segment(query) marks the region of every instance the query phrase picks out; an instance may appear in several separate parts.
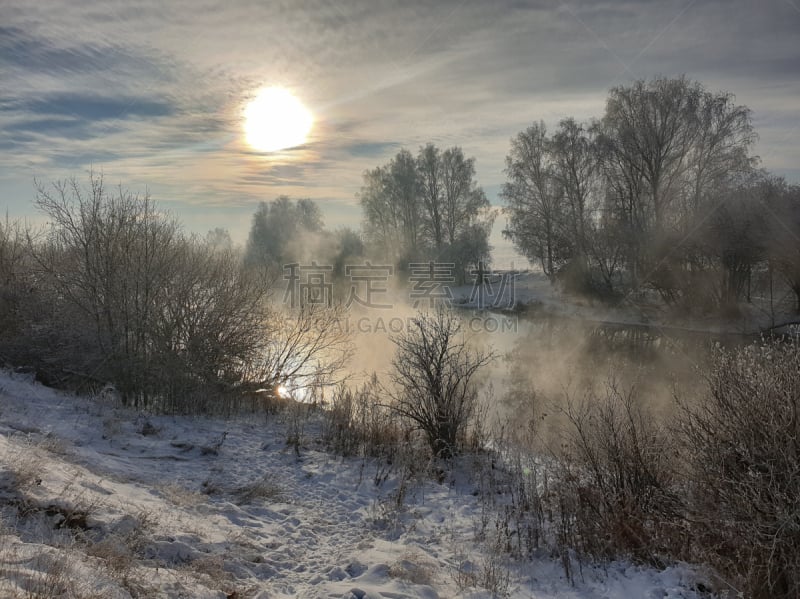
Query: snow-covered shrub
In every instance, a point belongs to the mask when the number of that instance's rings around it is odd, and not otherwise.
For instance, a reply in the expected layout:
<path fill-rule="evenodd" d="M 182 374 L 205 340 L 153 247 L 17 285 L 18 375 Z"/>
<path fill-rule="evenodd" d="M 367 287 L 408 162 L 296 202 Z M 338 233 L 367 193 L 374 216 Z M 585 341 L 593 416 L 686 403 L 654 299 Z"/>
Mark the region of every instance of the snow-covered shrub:
<path fill-rule="evenodd" d="M 800 347 L 797 343 L 777 342 L 751 345 L 733 350 L 718 350 L 709 377 L 709 391 L 701 403 L 685 406 L 682 424 L 690 466 L 694 537 L 699 545 L 696 559 L 710 561 L 749 597 L 800 597 Z"/>

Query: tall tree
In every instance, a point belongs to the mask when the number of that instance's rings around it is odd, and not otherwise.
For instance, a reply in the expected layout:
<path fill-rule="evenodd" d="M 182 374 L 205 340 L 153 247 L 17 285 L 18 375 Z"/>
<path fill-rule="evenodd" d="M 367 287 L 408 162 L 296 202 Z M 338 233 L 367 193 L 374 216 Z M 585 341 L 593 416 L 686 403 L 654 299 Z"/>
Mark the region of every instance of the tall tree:
<path fill-rule="evenodd" d="M 465 158 L 461 148 L 455 147 L 441 151 L 432 143 L 421 148 L 415 160 L 407 150 L 402 150 L 386 165 L 364 173 L 364 184 L 359 195 L 365 218 L 365 231 L 368 242 L 377 247 L 390 259 L 397 260 L 404 258 L 449 260 L 456 263 L 459 270 L 464 271 L 472 263 L 459 250 L 469 246 L 471 256 L 479 254 L 488 259 L 488 240 L 492 219 L 487 209 L 490 205 L 483 191 L 475 180 L 474 158 Z"/>
<path fill-rule="evenodd" d="M 512 140 L 510 153 L 506 158 L 506 174 L 509 180 L 503 185 L 501 196 L 507 204 L 506 212 L 509 216 L 509 224 L 505 233 L 514 243 L 516 247 L 532 261 L 539 261 L 546 275 L 553 278 L 557 269 L 568 257 L 567 242 L 563 234 L 564 206 L 562 202 L 562 190 L 555 175 L 555 166 L 549 154 L 549 141 L 544 123 L 540 122 L 529 127 Z"/>
<path fill-rule="evenodd" d="M 731 182 L 742 183 L 742 178 L 750 176 L 757 161 L 748 154 L 756 138 L 752 124 L 752 113 L 746 106 L 735 105 L 733 95 L 727 92 L 713 93 L 701 90 L 690 125 L 695 129 L 692 146 L 688 155 L 684 199 L 684 213 L 690 219 L 706 207 L 719 201 L 718 190 L 730 187 Z"/>
<path fill-rule="evenodd" d="M 690 298 L 698 274 L 712 269 L 725 280 L 724 291 L 715 293 L 718 301 L 738 298 L 756 262 L 763 259 L 753 187 L 755 160 L 749 152 L 755 138 L 748 108 L 736 105 L 731 94 L 709 92 L 700 84 L 682 77 L 674 79 L 660 78 L 611 89 L 603 118 L 587 127 L 570 118 L 561 121 L 552 137 L 548 137 L 543 123 L 533 125 L 514 139 L 506 163 L 507 182 L 502 193 L 510 219 L 507 234 L 530 259 L 540 260 L 544 271 L 550 276 L 564 264 L 588 266 L 588 283 L 599 279 L 607 290 L 613 287 L 621 269 L 625 280 L 633 289 L 644 283 L 659 291 L 668 301 Z M 746 243 L 747 249 L 734 250 L 733 245 Z"/>
<path fill-rule="evenodd" d="M 401 216 L 400 222 L 406 251 L 413 251 L 417 250 L 420 234 L 422 217 L 419 180 L 415 159 L 408 150 L 402 149 L 389 164 L 389 192 L 391 201 Z"/>
<path fill-rule="evenodd" d="M 564 197 L 567 207 L 565 223 L 567 227 L 567 232 L 574 246 L 574 254 L 583 264 L 587 257 L 588 242 L 587 238 L 593 216 L 592 195 L 596 188 L 597 157 L 593 142 L 591 129 L 587 130 L 584 126 L 573 119 L 569 118 L 561 121 L 549 144 L 549 151 L 553 165 L 553 175 Z"/>
<path fill-rule="evenodd" d="M 442 168 L 443 202 L 444 211 L 443 218 L 448 243 L 453 245 L 461 234 L 474 223 L 481 211 L 490 206 L 485 194 L 475 180 L 475 158 L 465 158 L 461 148 L 456 146 L 446 149 L 442 154 Z"/>
<path fill-rule="evenodd" d="M 420 149 L 417 161 L 417 166 L 419 177 L 420 191 L 426 214 L 425 223 L 426 231 L 432 242 L 437 252 L 441 252 L 444 239 L 443 170 L 443 163 L 440 150 L 434 145 L 430 143 Z"/>
<path fill-rule="evenodd" d="M 401 238 L 400 231 L 400 219 L 392 202 L 392 198 L 389 192 L 389 183 L 390 173 L 386 165 L 366 171 L 363 175 L 364 183 L 358 195 L 364 216 L 364 229 L 366 239 L 376 247 L 382 248 L 384 254 L 388 257 L 394 257 L 400 253 Z"/>
<path fill-rule="evenodd" d="M 254 215 L 247 244 L 245 260 L 250 265 L 280 265 L 297 260 L 298 239 L 303 236 L 322 232 L 323 224 L 320 208 L 311 199 L 301 199 L 294 202 L 287 196 L 281 196 L 271 202 L 261 202 Z"/>
<path fill-rule="evenodd" d="M 611 90 L 602 124 L 602 134 L 605 139 L 605 149 L 617 161 L 625 165 L 625 170 L 639 174 L 646 185 L 636 200 L 646 205 L 639 209 L 649 217 L 646 225 L 656 230 L 663 229 L 672 202 L 676 196 L 675 184 L 688 167 L 687 158 L 696 136 L 695 115 L 702 91 L 701 86 L 683 77 L 675 79 L 660 78 L 648 82 L 640 80 L 627 87 L 619 86 Z"/>

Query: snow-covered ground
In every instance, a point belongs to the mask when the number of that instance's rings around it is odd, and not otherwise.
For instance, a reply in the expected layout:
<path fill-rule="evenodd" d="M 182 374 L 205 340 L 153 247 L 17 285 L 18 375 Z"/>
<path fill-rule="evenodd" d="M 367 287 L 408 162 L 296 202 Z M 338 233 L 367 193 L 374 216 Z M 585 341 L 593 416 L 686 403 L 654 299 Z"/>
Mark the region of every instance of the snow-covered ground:
<path fill-rule="evenodd" d="M 342 459 L 323 450 L 313 416 L 305 425 L 304 442 L 299 451 L 286 447 L 288 416 L 254 416 L 231 419 L 153 416 L 143 417 L 113 404 L 111 397 L 78 397 L 43 387 L 22 376 L 0 370 L 0 597 L 163 597 L 208 598 L 281 597 L 407 598 L 492 597 L 485 589 L 465 588 L 463 573 L 488 559 L 473 533 L 481 510 L 466 466 L 440 483 L 419 480 L 410 486 L 399 509 L 396 502 L 398 483 L 393 472 L 379 487 L 374 482 L 379 463 L 357 459 Z M 574 586 L 565 580 L 561 567 L 546 554 L 531 562 L 508 562 L 508 596 L 521 599 L 576 598 L 691 598 L 693 575 L 689 568 L 673 567 L 661 572 L 624 563 L 584 568 Z"/>

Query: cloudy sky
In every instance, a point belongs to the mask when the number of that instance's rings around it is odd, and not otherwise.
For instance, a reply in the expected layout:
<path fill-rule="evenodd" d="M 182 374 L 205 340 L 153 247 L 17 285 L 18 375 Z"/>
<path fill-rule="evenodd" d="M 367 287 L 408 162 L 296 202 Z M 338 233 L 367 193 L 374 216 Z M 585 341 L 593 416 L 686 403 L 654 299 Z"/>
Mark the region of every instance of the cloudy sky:
<path fill-rule="evenodd" d="M 94 3 L 65 0 L 4 0 L 0 5 L 0 206 L 12 216 L 32 217 L 33 181 L 85 175 L 90 167 L 103 172 L 108 182 L 149 192 L 198 233 L 221 225 L 243 241 L 256 203 L 282 194 L 313 198 L 323 207 L 329 227 L 361 222 L 356 197 L 364 170 L 387 162 L 402 146 L 414 151 L 429 140 L 442 147 L 458 145 L 477 160 L 478 179 L 494 203 L 503 178 L 503 162 L 512 136 L 538 119 L 553 125 L 566 115 L 584 119 L 602 115 L 608 88 L 642 78 L 685 74 L 714 90 L 727 90 L 752 109 L 760 140 L 756 149 L 766 168 L 800 182 L 800 0 L 505 1 L 485 0 L 228 0 L 106 0 Z M 292 91 L 314 113 L 315 125 L 304 147 L 268 155 L 252 150 L 244 140 L 243 110 L 259 89 L 279 85 Z"/>

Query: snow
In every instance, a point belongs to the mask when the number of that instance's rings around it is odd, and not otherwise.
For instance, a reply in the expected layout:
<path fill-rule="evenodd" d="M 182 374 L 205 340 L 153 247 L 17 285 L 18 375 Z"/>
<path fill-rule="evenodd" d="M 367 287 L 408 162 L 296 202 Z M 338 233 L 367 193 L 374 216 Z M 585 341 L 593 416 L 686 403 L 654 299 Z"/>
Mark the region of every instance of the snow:
<path fill-rule="evenodd" d="M 489 590 L 457 586 L 458 573 L 489 558 L 473 533 L 481 512 L 467 466 L 440 483 L 423 479 L 409 484 L 401 508 L 395 500 L 401 483 L 392 472 L 383 484 L 375 486 L 377 462 L 342 458 L 327 453 L 318 441 L 318 418 L 312 414 L 305 425 L 304 442 L 298 451 L 285 445 L 291 417 L 255 415 L 230 419 L 141 415 L 121 407 L 106 393 L 92 399 L 48 389 L 19 374 L 0 372 L 0 597 L 26 597 L 31 588 L 53 589 L 52 596 L 94 597 L 279 598 L 492 598 Z M 593 568 L 586 565 L 573 586 L 565 578 L 560 565 L 545 553 L 532 561 L 507 563 L 509 597 L 531 599 L 694 598 L 692 569 L 678 565 L 661 571 L 619 562 Z M 202 450 L 222 439 L 216 454 Z"/>

